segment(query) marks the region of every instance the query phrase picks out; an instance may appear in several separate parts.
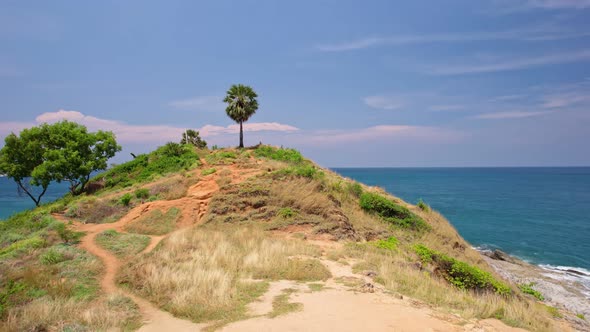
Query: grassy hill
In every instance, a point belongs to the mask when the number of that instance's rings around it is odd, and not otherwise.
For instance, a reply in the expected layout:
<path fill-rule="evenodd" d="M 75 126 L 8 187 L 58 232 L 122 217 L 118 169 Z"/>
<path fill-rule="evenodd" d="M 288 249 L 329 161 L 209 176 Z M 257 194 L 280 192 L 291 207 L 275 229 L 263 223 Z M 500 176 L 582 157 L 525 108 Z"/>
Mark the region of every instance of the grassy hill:
<path fill-rule="evenodd" d="M 141 308 L 152 307 L 201 324 L 211 330 L 252 316 L 248 306 L 268 291 L 274 281 L 292 281 L 318 291 L 325 287 L 327 280 L 334 280 L 354 290 L 368 286 L 360 279 L 337 279 L 327 265 L 336 264 L 349 267 L 356 274 L 369 276 L 371 281 L 392 296 L 409 297 L 439 312 L 455 315 L 463 323 L 475 319 L 496 318 L 509 325 L 542 331 L 558 330 L 563 327 L 558 320 L 559 313 L 500 278 L 441 215 L 422 202 L 415 206 L 390 195 L 379 188 L 367 187 L 319 167 L 295 150 L 262 146 L 249 149 L 196 150 L 188 146 L 168 144 L 149 154 L 143 155 L 100 174 L 88 185 L 92 193 L 74 197 L 68 196 L 33 210 L 17 214 L 0 224 L 0 330 L 59 330 L 70 331 L 119 329 L 134 330 L 142 325 Z M 283 292 L 273 300 L 270 317 L 301 309 L 296 303 L 288 302 L 292 290 Z"/>

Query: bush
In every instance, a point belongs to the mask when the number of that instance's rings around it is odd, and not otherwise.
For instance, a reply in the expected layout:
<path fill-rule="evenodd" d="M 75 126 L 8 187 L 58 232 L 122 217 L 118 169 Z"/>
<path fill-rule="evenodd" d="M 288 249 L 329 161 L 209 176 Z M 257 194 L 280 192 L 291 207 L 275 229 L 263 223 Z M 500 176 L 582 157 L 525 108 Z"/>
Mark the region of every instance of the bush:
<path fill-rule="evenodd" d="M 536 283 L 532 282 L 528 284 L 521 284 L 518 286 L 519 288 L 523 293 L 531 295 L 538 299 L 539 301 L 543 301 L 544 300 L 544 296 L 538 291 L 532 288 L 535 284 Z"/>
<path fill-rule="evenodd" d="M 375 241 L 369 242 L 369 244 L 375 247 L 388 250 L 395 250 L 397 249 L 398 241 L 395 237 L 388 237 L 390 238 L 377 240 Z"/>
<path fill-rule="evenodd" d="M 375 213 L 385 220 L 398 226 L 405 228 L 410 228 L 416 230 L 424 230 L 429 229 L 428 224 L 423 220 L 411 212 L 406 208 L 397 204 L 390 200 L 376 193 L 365 192 L 360 195 L 360 205 L 363 210 Z"/>
<path fill-rule="evenodd" d="M 431 209 L 429 205 L 425 203 L 422 199 L 419 199 L 417 205 L 421 210 L 425 212 L 429 212 Z"/>
<path fill-rule="evenodd" d="M 132 198 L 131 194 L 127 193 L 120 198 L 120 203 L 124 206 L 129 206 Z"/>
<path fill-rule="evenodd" d="M 428 248 L 419 244 L 414 246 L 414 250 L 424 263 L 434 263 L 446 280 L 455 286 L 461 289 L 482 290 L 486 290 L 493 291 L 497 294 L 502 295 L 509 295 L 512 291 L 507 285 L 497 280 L 489 273 L 469 264 L 448 256 L 444 254 Z"/>
<path fill-rule="evenodd" d="M 64 224 L 60 222 L 58 222 L 51 226 L 57 233 L 60 237 L 65 243 L 69 243 L 78 241 L 79 239 L 83 234 L 84 233 L 72 231 L 71 229 L 70 229 Z"/>
<path fill-rule="evenodd" d="M 279 170 L 275 172 L 276 175 L 281 176 L 294 176 L 307 178 L 312 179 L 316 179 L 324 177 L 324 173 L 312 165 L 294 165 Z"/>
<path fill-rule="evenodd" d="M 353 195 L 358 198 L 362 195 L 363 191 L 362 187 L 359 183 L 355 182 L 351 182 L 353 183 L 348 183 L 347 186 L 348 191 Z"/>
<path fill-rule="evenodd" d="M 297 216 L 298 214 L 298 212 L 288 207 L 280 209 L 277 213 L 277 215 L 285 219 L 291 218 Z"/>
<path fill-rule="evenodd" d="M 148 189 L 144 188 L 140 188 L 135 191 L 135 197 L 139 199 L 146 199 L 150 197 L 150 193 Z"/>

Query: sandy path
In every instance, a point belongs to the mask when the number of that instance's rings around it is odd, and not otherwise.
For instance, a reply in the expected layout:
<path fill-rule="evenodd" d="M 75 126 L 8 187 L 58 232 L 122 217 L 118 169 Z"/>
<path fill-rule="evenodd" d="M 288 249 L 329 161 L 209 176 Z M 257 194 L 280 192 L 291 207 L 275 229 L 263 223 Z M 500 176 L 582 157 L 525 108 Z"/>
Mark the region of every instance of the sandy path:
<path fill-rule="evenodd" d="M 193 323 L 189 321 L 177 318 L 167 312 L 161 310 L 153 305 L 148 301 L 118 287 L 116 283 L 116 276 L 123 262 L 107 250 L 96 244 L 95 240 L 97 235 L 106 230 L 113 229 L 122 233 L 126 233 L 125 227 L 130 223 L 155 209 L 165 212 L 172 207 L 181 209 L 181 217 L 177 224 L 177 229 L 188 227 L 198 224 L 206 213 L 212 196 L 220 189 L 216 181 L 220 177 L 218 172 L 201 178 L 199 182 L 188 189 L 186 197 L 175 200 L 150 202 L 142 204 L 132 209 L 124 216 L 114 223 L 102 224 L 86 224 L 69 220 L 62 215 L 58 214 L 53 215 L 56 219 L 66 223 L 72 222 L 75 230 L 85 232 L 85 236 L 81 239 L 80 247 L 99 258 L 104 266 L 104 274 L 100 281 L 101 287 L 106 294 L 120 293 L 132 299 L 138 306 L 144 318 L 144 324 L 138 331 L 198 331 L 207 325 Z M 254 171 L 241 171 L 233 166 L 227 166 L 220 169 L 227 169 L 231 172 L 229 176 L 233 183 L 238 183 L 260 172 Z M 150 253 L 165 237 L 165 236 L 150 236 L 150 243 L 140 254 Z"/>
<path fill-rule="evenodd" d="M 244 331 L 345 331 L 469 331 L 473 332 L 496 331 L 520 332 L 525 330 L 509 327 L 497 320 L 492 319 L 473 322 L 467 322 L 455 316 L 439 313 L 420 303 L 408 298 L 402 299 L 392 295 L 382 287 L 374 283 L 370 277 L 353 273 L 350 266 L 327 260 L 321 261 L 331 272 L 333 277 L 324 283 L 325 289 L 317 292 L 306 291 L 307 286 L 290 281 L 283 280 L 271 283 L 269 291 L 256 302 L 249 305 L 250 314 L 256 317 L 250 319 L 233 323 L 221 329 L 225 332 Z M 266 317 L 272 310 L 272 299 L 288 288 L 299 290 L 290 296 L 289 302 L 303 303 L 303 310 L 274 318 Z M 339 278 L 348 278 L 348 280 L 357 280 L 360 284 L 371 283 L 374 287 L 372 292 L 361 292 L 358 287 L 348 286 L 338 282 Z"/>

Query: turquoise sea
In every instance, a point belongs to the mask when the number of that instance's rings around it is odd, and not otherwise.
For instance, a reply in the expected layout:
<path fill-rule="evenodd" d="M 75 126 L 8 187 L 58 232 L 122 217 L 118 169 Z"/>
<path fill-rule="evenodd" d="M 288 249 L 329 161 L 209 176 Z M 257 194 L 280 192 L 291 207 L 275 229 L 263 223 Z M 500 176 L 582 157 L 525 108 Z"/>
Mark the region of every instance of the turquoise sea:
<path fill-rule="evenodd" d="M 590 167 L 572 168 L 334 168 L 336 172 L 369 185 L 379 186 L 399 197 L 414 204 L 421 198 L 449 219 L 462 236 L 474 246 L 483 249 L 499 249 L 532 263 L 551 269 L 566 270 L 572 268 L 579 272 L 590 275 L 590 207 Z"/>
<path fill-rule="evenodd" d="M 17 212 L 34 207 L 35 206 L 32 200 L 24 193 L 19 193 L 17 184 L 11 179 L 4 177 L 0 177 L 0 219 L 4 219 Z M 68 183 L 52 183 L 42 198 L 40 203 L 45 203 L 50 202 L 64 195 L 68 190 Z"/>

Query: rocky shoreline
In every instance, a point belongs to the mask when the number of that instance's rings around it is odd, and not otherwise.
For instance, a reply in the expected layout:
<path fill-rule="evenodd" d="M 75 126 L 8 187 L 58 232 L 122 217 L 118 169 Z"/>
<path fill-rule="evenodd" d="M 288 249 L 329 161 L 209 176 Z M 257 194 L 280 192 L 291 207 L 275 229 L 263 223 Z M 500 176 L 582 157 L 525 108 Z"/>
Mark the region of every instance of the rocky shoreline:
<path fill-rule="evenodd" d="M 533 288 L 541 293 L 544 298 L 543 303 L 558 309 L 560 315 L 570 323 L 572 327 L 580 331 L 590 331 L 590 292 L 584 283 L 590 281 L 590 276 L 574 269 L 562 268 L 552 268 L 533 265 L 498 250 L 484 250 L 480 252 L 485 261 L 501 276 L 517 285 L 533 283 Z"/>

